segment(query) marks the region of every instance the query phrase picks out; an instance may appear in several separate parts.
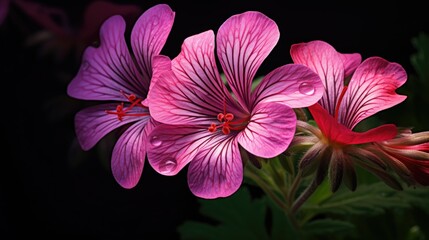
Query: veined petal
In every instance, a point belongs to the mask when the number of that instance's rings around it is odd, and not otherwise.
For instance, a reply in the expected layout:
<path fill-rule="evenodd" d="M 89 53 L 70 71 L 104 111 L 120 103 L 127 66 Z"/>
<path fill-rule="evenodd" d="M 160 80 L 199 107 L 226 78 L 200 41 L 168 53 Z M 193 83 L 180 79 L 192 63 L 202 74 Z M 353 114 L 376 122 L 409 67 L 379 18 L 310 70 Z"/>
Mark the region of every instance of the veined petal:
<path fill-rule="evenodd" d="M 122 121 L 119 120 L 117 115 L 105 113 L 107 109 L 113 111 L 117 108 L 117 104 L 111 104 L 103 104 L 91 107 L 86 108 L 77 113 L 75 117 L 75 124 L 76 134 L 79 142 L 81 146 L 84 150 L 88 150 L 94 146 L 100 139 L 113 130 L 128 123 L 136 121 L 142 118 L 142 116 L 125 116 Z M 127 113 L 138 114 L 147 114 L 149 117 L 149 113 L 146 109 L 140 108 L 133 108 Z M 128 105 L 124 105 L 125 108 Z"/>
<path fill-rule="evenodd" d="M 318 103 L 314 105 L 309 107 L 310 112 L 312 115 L 318 126 L 326 138 L 327 138 L 331 141 L 342 144 L 360 144 L 372 142 L 382 141 L 394 138 L 397 133 L 397 129 L 395 125 L 391 124 L 386 124 L 370 130 L 365 132 L 354 132 L 350 129 L 343 125 L 339 123 L 324 109 Z"/>
<path fill-rule="evenodd" d="M 263 14 L 258 12 L 249 11 L 244 13 L 235 15 L 226 20 L 219 29 L 217 36 L 217 54 L 227 79 L 228 83 L 236 96 L 237 100 L 244 106 L 250 106 L 250 94 L 252 81 L 257 71 L 262 63 L 277 43 L 280 35 L 279 30 L 275 22 Z"/>
<path fill-rule="evenodd" d="M 218 71 L 214 54 L 214 33 L 210 30 L 205 32 L 189 37 L 183 43 L 181 52 L 172 62 L 172 69 L 180 80 L 188 85 L 198 89 L 205 94 L 207 99 L 203 100 L 209 103 L 211 102 L 222 103 L 226 100 L 228 104 L 233 101 L 221 78 Z"/>
<path fill-rule="evenodd" d="M 152 57 L 160 53 L 165 43 L 173 25 L 175 14 L 167 4 L 159 4 L 150 8 L 141 15 L 134 26 L 131 35 L 131 45 L 137 62 L 142 74 L 143 84 L 146 90 L 149 88 L 149 83 L 152 76 Z"/>
<path fill-rule="evenodd" d="M 306 66 L 298 64 L 288 64 L 274 70 L 264 77 L 260 84 L 255 89 L 253 95 L 253 104 L 257 104 L 260 102 L 277 102 L 288 105 L 290 107 L 294 108 L 307 107 L 319 101 L 325 90 L 319 76 Z"/>
<path fill-rule="evenodd" d="M 188 185 L 193 194 L 199 197 L 207 199 L 212 199 L 222 197 L 228 197 L 238 190 L 243 180 L 243 165 L 236 139 L 230 135 L 217 134 L 203 149 L 201 149 L 195 158 L 190 164 L 188 170 Z"/>
<path fill-rule="evenodd" d="M 311 41 L 311 42 L 292 45 L 290 52 L 294 63 L 302 64 L 309 67 L 319 75 L 325 87 L 325 92 L 319 103 L 327 110 L 329 114 L 334 115 L 337 102 L 344 86 L 344 68 L 343 59 L 341 56 L 332 46 L 325 42 L 321 41 Z"/>
<path fill-rule="evenodd" d="M 372 57 L 365 60 L 356 70 L 350 81 L 349 85 L 339 109 L 339 121 L 351 129 L 362 120 L 380 111 L 391 107 L 405 100 L 406 96 L 399 95 L 394 91 L 406 82 L 407 76 L 406 72 L 399 64 L 390 62 L 378 57 Z"/>
<path fill-rule="evenodd" d="M 146 154 L 145 142 L 147 137 L 147 132 L 145 131 L 145 127 L 149 121 L 149 118 L 144 118 L 131 126 L 122 134 L 115 145 L 112 156 L 111 167 L 113 175 L 117 182 L 124 188 L 133 188 L 138 182 L 142 173 Z"/>
<path fill-rule="evenodd" d="M 276 103 L 259 103 L 254 109 L 252 113 L 251 118 L 246 128 L 237 134 L 237 140 L 240 144 L 243 147 L 248 151 L 253 154 L 260 157 L 270 158 L 276 156 L 286 150 L 292 140 L 295 133 L 296 123 L 296 116 L 293 110 L 289 107 L 285 105 Z"/>
<path fill-rule="evenodd" d="M 79 99 L 88 100 L 114 100 L 123 101 L 124 97 L 121 92 L 122 91 L 128 94 L 134 94 L 138 97 L 144 99 L 147 93 L 147 87 L 143 83 L 141 74 L 137 70 L 135 65 L 131 57 L 124 38 L 125 26 L 125 21 L 121 16 L 117 15 L 111 17 L 105 21 L 100 30 L 100 44 L 99 48 L 89 47 L 84 52 L 81 66 L 77 74 L 68 86 L 67 92 L 71 96 Z"/>
<path fill-rule="evenodd" d="M 149 95 L 148 98 L 152 116 L 158 121 L 166 124 L 195 126 L 196 125 L 204 125 L 208 127 L 216 118 L 219 113 L 223 113 L 225 108 L 229 112 L 233 113 L 236 117 L 240 117 L 240 111 L 227 92 L 224 85 L 215 78 L 210 80 L 206 79 L 191 78 L 183 75 L 186 72 L 171 69 L 170 59 L 164 56 L 156 56 L 154 59 L 154 74 Z M 181 62 L 181 66 L 185 66 L 184 60 L 179 60 L 175 63 Z M 195 62 L 190 62 L 187 64 L 195 64 Z"/>
<path fill-rule="evenodd" d="M 344 77 L 346 78 L 352 75 L 357 68 L 360 64 L 362 60 L 361 55 L 357 53 L 347 54 L 343 54 L 339 53 L 340 56 L 343 62 L 344 68 Z"/>
<path fill-rule="evenodd" d="M 155 127 L 148 139 L 147 147 L 148 151 L 148 161 L 155 170 L 161 174 L 169 176 L 175 175 L 195 157 L 196 155 L 207 143 L 209 141 L 217 135 L 210 132 L 206 129 L 196 129 L 195 127 L 179 126 L 161 124 Z"/>

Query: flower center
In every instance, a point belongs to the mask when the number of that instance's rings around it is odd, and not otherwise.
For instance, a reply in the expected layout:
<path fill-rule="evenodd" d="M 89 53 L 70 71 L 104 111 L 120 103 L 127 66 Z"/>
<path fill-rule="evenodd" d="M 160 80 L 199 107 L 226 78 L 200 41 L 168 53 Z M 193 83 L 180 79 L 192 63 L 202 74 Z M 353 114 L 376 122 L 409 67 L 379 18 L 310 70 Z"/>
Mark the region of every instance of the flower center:
<path fill-rule="evenodd" d="M 132 94 L 128 94 L 124 93 L 121 89 L 121 94 L 132 104 L 128 107 L 124 107 L 124 102 L 118 105 L 117 106 L 115 110 L 106 110 L 104 111 L 108 114 L 112 114 L 117 115 L 119 121 L 122 121 L 124 116 L 149 116 L 149 112 L 141 113 L 129 113 L 129 111 L 135 107 L 140 107 L 146 109 L 148 108 L 142 104 L 142 99 L 136 97 L 136 95 Z"/>
<path fill-rule="evenodd" d="M 217 129 L 221 129 L 222 133 L 226 135 L 230 133 L 232 129 L 233 130 L 239 131 L 245 129 L 250 119 L 250 117 L 248 117 L 234 121 L 233 121 L 235 117 L 232 113 L 227 113 L 226 110 L 226 104 L 224 101 L 224 109 L 223 113 L 219 113 L 217 116 L 217 120 L 221 123 L 217 124 L 215 123 L 211 123 L 210 127 L 208 127 L 209 132 L 210 132 L 214 133 Z"/>

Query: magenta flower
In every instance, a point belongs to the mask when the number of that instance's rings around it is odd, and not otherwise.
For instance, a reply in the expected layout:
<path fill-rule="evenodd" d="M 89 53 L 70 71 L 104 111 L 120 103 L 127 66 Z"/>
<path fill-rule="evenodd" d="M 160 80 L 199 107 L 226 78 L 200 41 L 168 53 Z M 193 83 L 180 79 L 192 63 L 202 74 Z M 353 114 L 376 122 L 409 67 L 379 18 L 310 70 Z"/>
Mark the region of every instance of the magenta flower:
<path fill-rule="evenodd" d="M 171 61 L 165 55 L 155 58 L 153 83 L 148 99 L 152 117 L 163 124 L 156 127 L 149 137 L 148 152 L 148 160 L 154 169 L 163 175 L 175 175 L 189 163 L 188 174 L 188 184 L 192 193 L 199 197 L 209 199 L 231 196 L 239 187 L 243 179 L 243 163 L 240 153 L 240 146 L 252 154 L 267 158 L 274 157 L 286 149 L 294 136 L 296 117 L 292 107 L 304 107 L 313 104 L 319 100 L 323 92 L 323 86 L 318 76 L 305 66 L 289 64 L 278 68 L 267 75 L 253 91 L 251 85 L 257 70 L 279 39 L 279 31 L 275 22 L 259 12 L 246 12 L 231 17 L 220 27 L 216 38 L 217 55 L 232 93 L 228 91 L 217 68 L 214 52 L 215 46 L 215 36 L 211 30 L 187 38 L 183 43 L 181 53 Z"/>
<path fill-rule="evenodd" d="M 148 135 L 155 125 L 149 114 L 149 110 L 143 103 L 148 93 L 152 71 L 152 56 L 159 54 L 166 41 L 173 24 L 175 14 L 168 5 L 160 4 L 145 11 L 134 25 L 131 34 L 131 48 L 135 54 L 131 55 L 124 38 L 125 22 L 123 18 L 117 15 L 109 18 L 103 24 L 100 30 L 100 46 L 96 48 L 90 47 L 85 50 L 82 63 L 78 73 L 68 87 L 68 94 L 72 97 L 85 100 L 116 101 L 116 103 L 107 103 L 87 108 L 77 113 L 75 120 L 77 138 L 83 149 L 87 150 L 93 147 L 100 139 L 113 130 L 122 126 L 128 127 L 118 140 L 113 150 L 111 165 L 113 174 L 117 182 L 124 188 L 132 188 L 138 183 L 143 169 L 146 153 L 146 147 L 145 142 Z"/>
<path fill-rule="evenodd" d="M 350 189 L 354 190 L 356 186 L 356 177 L 353 165 L 355 161 L 368 169 L 373 170 L 386 181 L 392 180 L 382 171 L 376 171 L 370 167 L 374 164 L 384 166 L 373 153 L 358 146 L 362 144 L 376 142 L 392 139 L 397 135 L 397 127 L 392 124 L 383 125 L 365 132 L 357 132 L 351 131 L 358 123 L 380 111 L 391 107 L 403 101 L 406 97 L 395 93 L 396 89 L 405 83 L 407 76 L 405 71 L 398 63 L 391 63 L 379 57 L 371 57 L 362 62 L 359 54 L 340 54 L 330 45 L 321 41 L 313 41 L 308 43 L 294 44 L 291 49 L 291 55 L 294 62 L 305 65 L 314 70 L 320 76 L 325 87 L 325 92 L 318 104 L 308 107 L 320 130 L 312 128 L 304 123 L 298 123 L 308 132 L 314 134 L 317 138 L 309 138 L 314 144 L 309 150 L 301 161 L 301 168 L 305 168 L 317 163 L 319 167 L 315 180 L 320 183 L 325 176 L 328 167 L 333 192 L 337 190 L 343 178 Z M 368 159 L 373 161 L 368 163 Z"/>

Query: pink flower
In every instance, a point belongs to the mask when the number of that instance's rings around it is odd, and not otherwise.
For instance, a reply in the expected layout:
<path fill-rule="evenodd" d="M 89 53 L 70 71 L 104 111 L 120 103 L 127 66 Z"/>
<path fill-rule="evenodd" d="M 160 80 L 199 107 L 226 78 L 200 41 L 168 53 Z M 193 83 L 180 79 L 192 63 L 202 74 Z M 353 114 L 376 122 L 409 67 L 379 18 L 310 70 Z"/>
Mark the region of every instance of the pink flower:
<path fill-rule="evenodd" d="M 75 98 L 86 100 L 113 101 L 117 103 L 107 103 L 87 108 L 77 113 L 75 120 L 77 138 L 83 149 L 87 150 L 91 148 L 108 133 L 117 128 L 123 126 L 127 127 L 117 142 L 113 150 L 111 165 L 115 179 L 123 188 L 132 188 L 138 183 L 143 169 L 146 153 L 145 143 L 147 136 L 155 125 L 149 114 L 149 109 L 141 102 L 146 98 L 152 74 L 152 56 L 159 54 L 166 41 L 173 24 L 175 14 L 168 5 L 160 4 L 145 11 L 134 25 L 131 35 L 131 48 L 135 54 L 131 55 L 124 38 L 125 22 L 121 16 L 116 15 L 105 21 L 100 30 L 100 44 L 99 48 L 89 47 L 84 52 L 82 64 L 76 76 L 68 86 L 68 94 Z"/>
<path fill-rule="evenodd" d="M 209 199 L 230 196 L 240 187 L 243 177 L 243 163 L 240 153 L 241 147 L 255 155 L 267 158 L 273 157 L 284 151 L 291 141 L 295 132 L 296 115 L 291 107 L 304 107 L 316 103 L 322 95 L 323 87 L 318 76 L 305 66 L 289 64 L 278 68 L 267 74 L 255 89 L 251 89 L 253 79 L 258 69 L 279 39 L 279 31 L 276 23 L 261 13 L 251 11 L 229 17 L 219 29 L 216 40 L 218 59 L 225 74 L 226 81 L 232 92 L 228 91 L 217 68 L 214 52 L 215 46 L 215 36 L 211 30 L 187 38 L 183 43 L 181 53 L 172 60 L 164 56 L 155 57 L 153 82 L 148 99 L 152 117 L 163 124 L 156 127 L 149 137 L 148 152 L 148 160 L 154 169 L 163 175 L 175 175 L 189 163 L 188 174 L 188 184 L 192 193 L 199 197 Z"/>
<path fill-rule="evenodd" d="M 291 49 L 291 55 L 294 62 L 308 66 L 320 76 L 325 87 L 325 92 L 318 104 L 308 107 L 320 130 L 315 130 L 300 123 L 306 131 L 314 134 L 317 138 L 312 139 L 314 144 L 301 161 L 301 168 L 307 168 L 313 164 L 318 164 L 319 168 L 316 175 L 316 181 L 322 181 L 328 168 L 331 182 L 332 190 L 336 191 L 344 178 L 348 187 L 353 190 L 356 188 L 356 179 L 353 162 L 361 163 L 365 167 L 369 164 L 383 165 L 372 153 L 361 148 L 360 144 L 383 141 L 395 138 L 398 129 L 392 124 L 383 125 L 365 132 L 357 132 L 351 131 L 358 123 L 380 111 L 391 107 L 405 100 L 405 96 L 396 94 L 395 90 L 405 83 L 407 76 L 405 71 L 399 64 L 390 62 L 378 57 L 371 57 L 362 62 L 359 54 L 340 54 L 330 45 L 321 41 L 313 41 L 308 43 L 294 44 Z M 382 172 L 378 176 L 391 179 Z M 368 163 L 369 158 L 372 162 Z"/>

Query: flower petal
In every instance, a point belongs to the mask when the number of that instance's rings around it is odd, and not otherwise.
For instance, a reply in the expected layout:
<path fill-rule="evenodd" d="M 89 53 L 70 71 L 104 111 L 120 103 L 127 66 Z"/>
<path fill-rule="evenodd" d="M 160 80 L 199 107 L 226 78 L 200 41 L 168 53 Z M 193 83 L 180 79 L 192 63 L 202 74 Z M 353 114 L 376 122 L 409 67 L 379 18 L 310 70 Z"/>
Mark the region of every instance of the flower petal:
<path fill-rule="evenodd" d="M 244 106 L 249 106 L 252 81 L 257 71 L 262 63 L 277 43 L 280 35 L 279 30 L 275 22 L 263 14 L 258 12 L 249 11 L 244 13 L 235 15 L 226 20 L 219 29 L 217 37 L 217 54 L 227 79 L 228 83 L 236 96 L 237 100 Z"/>
<path fill-rule="evenodd" d="M 128 123 L 136 121 L 143 117 L 139 116 L 125 116 L 121 122 L 116 114 L 110 114 L 106 113 L 106 109 L 107 110 L 115 111 L 117 104 L 103 104 L 91 107 L 86 108 L 77 113 L 75 117 L 76 133 L 79 142 L 81 146 L 84 150 L 88 150 L 94 146 L 100 139 L 113 130 Z M 132 113 L 145 114 L 149 115 L 148 109 L 138 108 L 132 108 L 128 113 Z"/>
<path fill-rule="evenodd" d="M 264 77 L 260 84 L 255 88 L 253 96 L 254 105 L 260 102 L 277 102 L 288 105 L 290 107 L 294 108 L 307 107 L 319 101 L 325 90 L 319 76 L 307 67 L 297 64 L 288 64 L 274 70 Z"/>
<path fill-rule="evenodd" d="M 270 158 L 276 156 L 286 150 L 292 140 L 295 133 L 296 123 L 296 116 L 293 110 L 289 107 L 285 105 L 276 103 L 259 103 L 254 109 L 250 120 L 245 130 L 241 131 L 237 136 L 237 140 L 240 144 L 243 147 L 248 151 L 253 154 L 260 157 Z"/>
<path fill-rule="evenodd" d="M 309 110 L 317 124 L 320 129 L 326 138 L 334 142 L 347 145 L 352 144 L 358 144 L 374 142 L 387 140 L 391 139 L 395 137 L 397 133 L 397 129 L 395 125 L 391 124 L 386 124 L 370 130 L 365 132 L 354 132 L 345 126 L 337 122 L 326 110 L 322 108 L 320 104 L 316 103 L 315 105 L 309 107 Z"/>
<path fill-rule="evenodd" d="M 167 4 L 159 4 L 150 8 L 141 15 L 134 26 L 131 35 L 131 45 L 139 67 L 143 76 L 143 83 L 147 91 L 149 84 L 152 74 L 152 57 L 160 53 L 165 43 L 173 25 L 175 14 Z"/>
<path fill-rule="evenodd" d="M 193 36 L 186 39 L 182 47 L 182 52 L 171 63 L 167 56 L 156 56 L 153 61 L 154 71 L 150 93 L 148 98 L 152 116 L 158 121 L 163 123 L 177 125 L 193 125 L 202 124 L 208 126 L 215 120 L 217 115 L 225 110 L 229 111 L 239 118 L 241 111 L 232 98 L 222 81 L 216 68 L 213 52 L 213 32 L 209 31 Z"/>
<path fill-rule="evenodd" d="M 131 57 L 124 38 L 125 22 L 121 16 L 117 15 L 107 19 L 100 29 L 100 45 L 98 48 L 88 47 L 83 54 L 83 61 L 77 74 L 68 87 L 67 91 L 70 96 L 80 99 L 87 100 L 114 100 L 123 101 L 124 97 L 121 92 L 122 91 L 128 94 L 134 93 L 137 97 L 144 99 L 147 93 L 147 87 L 143 83 L 141 74 L 137 70 L 135 65 Z"/>
<path fill-rule="evenodd" d="M 307 66 L 317 73 L 320 77 L 325 87 L 325 93 L 319 102 L 331 115 L 335 115 L 335 108 L 339 97 L 344 86 L 344 70 L 343 59 L 339 53 L 330 45 L 322 41 L 312 41 L 307 43 L 294 44 L 291 48 L 291 56 L 294 62 Z"/>
<path fill-rule="evenodd" d="M 148 151 L 148 160 L 155 171 L 168 176 L 175 175 L 194 158 L 199 151 L 209 141 L 217 135 L 212 133 L 205 129 L 196 129 L 195 127 L 179 126 L 161 124 L 155 127 L 148 139 L 147 147 Z"/>
<path fill-rule="evenodd" d="M 362 120 L 380 111 L 391 107 L 405 100 L 406 96 L 396 94 L 395 90 L 405 83 L 407 76 L 405 71 L 398 63 L 391 63 L 379 57 L 372 57 L 365 60 L 357 69 L 351 79 L 339 110 L 339 121 L 351 129 Z"/>
<path fill-rule="evenodd" d="M 193 194 L 199 197 L 207 199 L 213 199 L 221 197 L 228 197 L 238 190 L 243 180 L 243 165 L 236 139 L 230 135 L 218 134 L 216 138 L 214 138 L 202 149 L 199 152 L 195 158 L 190 164 L 188 170 L 188 185 Z"/>
<path fill-rule="evenodd" d="M 344 68 L 344 77 L 346 78 L 352 75 L 361 62 L 362 60 L 361 55 L 357 53 L 352 53 L 354 54 L 339 54 L 343 62 Z"/>
<path fill-rule="evenodd" d="M 142 173 L 143 168 L 146 155 L 146 146 L 145 142 L 147 138 L 147 132 L 145 131 L 145 127 L 149 121 L 149 118 L 144 118 L 131 126 L 122 134 L 115 145 L 112 156 L 111 167 L 113 175 L 117 182 L 124 188 L 130 189 L 134 187 L 138 182 Z"/>

